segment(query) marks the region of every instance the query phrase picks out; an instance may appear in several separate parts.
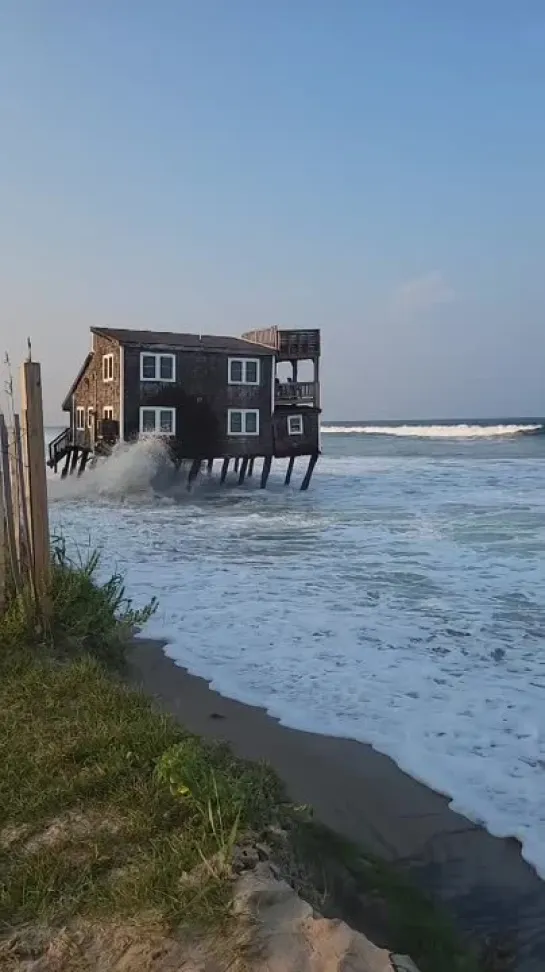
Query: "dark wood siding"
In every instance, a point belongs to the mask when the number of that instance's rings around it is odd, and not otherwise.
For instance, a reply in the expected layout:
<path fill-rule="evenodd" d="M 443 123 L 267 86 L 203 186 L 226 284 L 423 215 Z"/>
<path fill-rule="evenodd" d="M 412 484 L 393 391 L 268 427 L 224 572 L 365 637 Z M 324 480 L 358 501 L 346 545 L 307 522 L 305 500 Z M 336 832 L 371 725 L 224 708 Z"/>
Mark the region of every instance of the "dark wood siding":
<path fill-rule="evenodd" d="M 93 345 L 94 353 L 73 394 L 73 408 L 71 412 L 71 427 L 75 442 L 79 445 L 89 447 L 94 445 L 97 430 L 95 424 L 102 420 L 105 408 L 112 408 L 114 421 L 119 422 L 120 396 L 120 350 L 118 342 L 114 340 L 101 335 L 94 335 Z M 113 380 L 105 382 L 103 378 L 103 355 L 113 355 Z M 85 408 L 86 428 L 84 432 L 77 431 L 75 427 L 75 410 L 78 406 Z M 93 429 L 89 430 L 87 426 L 88 408 L 91 408 L 93 413 Z"/>
<path fill-rule="evenodd" d="M 274 452 L 276 456 L 283 457 L 294 455 L 307 455 L 319 451 L 319 435 L 320 413 L 318 409 L 301 407 L 300 409 L 295 408 L 277 409 L 273 418 Z M 288 431 L 288 418 L 291 415 L 303 416 L 303 435 L 290 435 Z"/>
<path fill-rule="evenodd" d="M 139 436 L 140 406 L 176 408 L 176 439 L 174 446 L 179 455 L 189 458 L 254 455 L 264 455 L 273 451 L 271 412 L 272 404 L 272 355 L 256 354 L 260 361 L 260 386 L 228 385 L 228 357 L 227 353 L 126 345 L 124 351 L 124 368 L 125 384 L 124 397 L 125 439 L 133 439 Z M 176 382 L 153 382 L 140 380 L 140 352 L 152 354 L 174 354 L 176 361 Z M 258 409 L 260 414 L 260 436 L 228 436 L 228 409 Z"/>

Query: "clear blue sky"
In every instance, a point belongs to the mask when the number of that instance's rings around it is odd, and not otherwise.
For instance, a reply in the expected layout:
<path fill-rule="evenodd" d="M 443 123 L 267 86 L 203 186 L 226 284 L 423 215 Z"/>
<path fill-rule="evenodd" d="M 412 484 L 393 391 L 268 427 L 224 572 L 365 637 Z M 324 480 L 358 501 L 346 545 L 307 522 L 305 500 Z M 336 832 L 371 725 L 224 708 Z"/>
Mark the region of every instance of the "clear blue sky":
<path fill-rule="evenodd" d="M 44 367 L 48 419 L 58 418 L 58 404 L 86 352 L 90 324 L 233 333 L 255 326 L 321 326 L 324 331 L 324 403 L 327 418 L 488 416 L 545 413 L 545 2 L 538 0 L 132 0 L 3 0 L 0 6 L 0 346 L 20 360 L 27 332 Z"/>

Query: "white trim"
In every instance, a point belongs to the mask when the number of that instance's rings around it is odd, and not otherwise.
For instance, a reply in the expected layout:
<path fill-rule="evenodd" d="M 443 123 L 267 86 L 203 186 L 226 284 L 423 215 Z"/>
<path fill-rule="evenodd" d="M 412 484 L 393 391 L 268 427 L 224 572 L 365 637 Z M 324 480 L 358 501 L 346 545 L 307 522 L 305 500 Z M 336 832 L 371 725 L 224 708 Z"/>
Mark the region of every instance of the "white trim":
<path fill-rule="evenodd" d="M 174 437 L 176 434 L 176 409 L 171 407 L 141 406 L 139 410 L 139 429 L 140 435 L 153 435 Z M 155 414 L 155 426 L 154 431 L 144 430 L 143 425 L 143 416 L 144 412 L 150 412 Z M 161 430 L 161 413 L 170 413 L 172 422 L 172 427 L 170 432 L 165 432 Z"/>
<path fill-rule="evenodd" d="M 228 409 L 227 430 L 228 436 L 259 436 L 260 432 L 260 414 L 258 409 L 236 409 Z M 250 432 L 246 431 L 246 418 L 250 413 L 256 417 L 256 430 Z M 232 431 L 232 415 L 236 413 L 241 415 L 241 431 Z"/>
<path fill-rule="evenodd" d="M 114 353 L 109 353 L 102 356 L 102 379 L 104 383 L 114 382 Z"/>
<path fill-rule="evenodd" d="M 119 349 L 119 412 L 119 438 L 122 443 L 125 439 L 124 416 L 124 395 L 125 365 L 124 346 L 120 344 Z"/>
<path fill-rule="evenodd" d="M 176 381 L 176 355 L 172 353 L 157 353 L 143 350 L 140 354 L 140 382 L 152 381 L 164 383 Z M 143 372 L 144 358 L 153 358 L 155 361 L 154 377 L 146 377 Z M 169 379 L 161 377 L 161 359 L 169 359 L 172 363 L 172 375 Z"/>
<path fill-rule="evenodd" d="M 303 416 L 300 414 L 295 414 L 293 415 L 289 415 L 287 420 L 288 428 L 288 434 L 291 436 L 300 435 L 304 435 L 304 425 Z M 295 429 L 292 427 L 295 420 L 297 424 L 297 428 Z"/>
<path fill-rule="evenodd" d="M 249 385 L 256 387 L 260 385 L 261 372 L 260 365 L 260 358 L 255 358 L 230 357 L 228 360 L 228 385 Z M 241 380 L 232 380 L 231 373 L 232 364 L 236 362 L 242 364 L 242 376 Z M 247 378 L 247 370 L 248 364 L 256 365 L 256 381 L 249 381 Z"/>
<path fill-rule="evenodd" d="M 105 406 L 103 409 L 103 419 L 108 420 L 112 420 L 113 422 L 113 413 L 114 411 L 113 406 Z"/>
<path fill-rule="evenodd" d="M 78 432 L 82 431 L 83 433 L 85 430 L 85 422 L 86 420 L 85 407 L 81 406 L 77 406 L 75 409 L 75 430 Z"/>
<path fill-rule="evenodd" d="M 94 409 L 92 406 L 88 406 L 87 409 L 87 428 L 92 431 L 93 425 L 92 418 L 94 414 Z"/>

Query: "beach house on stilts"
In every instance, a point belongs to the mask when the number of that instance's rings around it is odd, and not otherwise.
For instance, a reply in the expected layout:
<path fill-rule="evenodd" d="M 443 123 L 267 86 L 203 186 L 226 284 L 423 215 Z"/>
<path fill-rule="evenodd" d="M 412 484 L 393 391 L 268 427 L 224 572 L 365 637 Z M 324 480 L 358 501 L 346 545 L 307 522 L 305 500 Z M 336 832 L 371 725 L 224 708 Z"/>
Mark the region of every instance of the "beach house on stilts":
<path fill-rule="evenodd" d="M 301 488 L 307 490 L 320 450 L 320 333 L 319 329 L 258 330 L 236 337 L 100 328 L 92 328 L 92 346 L 64 401 L 63 410 L 70 416 L 66 427 L 49 445 L 48 465 L 64 474 L 83 471 L 91 458 L 109 454 L 117 441 L 130 442 L 144 436 L 159 436 L 167 443 L 172 460 L 179 469 L 187 466 L 188 486 L 196 479 L 204 463 L 211 474 L 215 459 L 221 460 L 221 483 L 226 479 L 231 461 L 240 483 L 253 474 L 255 461 L 261 459 L 261 487 L 266 487 L 274 457 L 289 459 L 285 481 L 290 484 L 296 457 L 309 457 Z M 306 360 L 313 363 L 312 381 L 299 381 L 299 365 Z M 292 372 L 283 381 L 279 373 L 287 368 Z"/>

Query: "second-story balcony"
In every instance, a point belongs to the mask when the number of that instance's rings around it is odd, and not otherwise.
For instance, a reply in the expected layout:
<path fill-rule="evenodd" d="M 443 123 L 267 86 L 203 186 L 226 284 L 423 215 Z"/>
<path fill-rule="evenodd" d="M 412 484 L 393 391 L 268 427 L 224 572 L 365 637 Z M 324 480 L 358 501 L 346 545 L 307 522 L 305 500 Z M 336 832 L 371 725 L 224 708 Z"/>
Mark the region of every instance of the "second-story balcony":
<path fill-rule="evenodd" d="M 303 382 L 287 381 L 285 382 L 277 382 L 275 389 L 275 400 L 276 404 L 294 404 L 317 405 L 317 382 Z"/>

